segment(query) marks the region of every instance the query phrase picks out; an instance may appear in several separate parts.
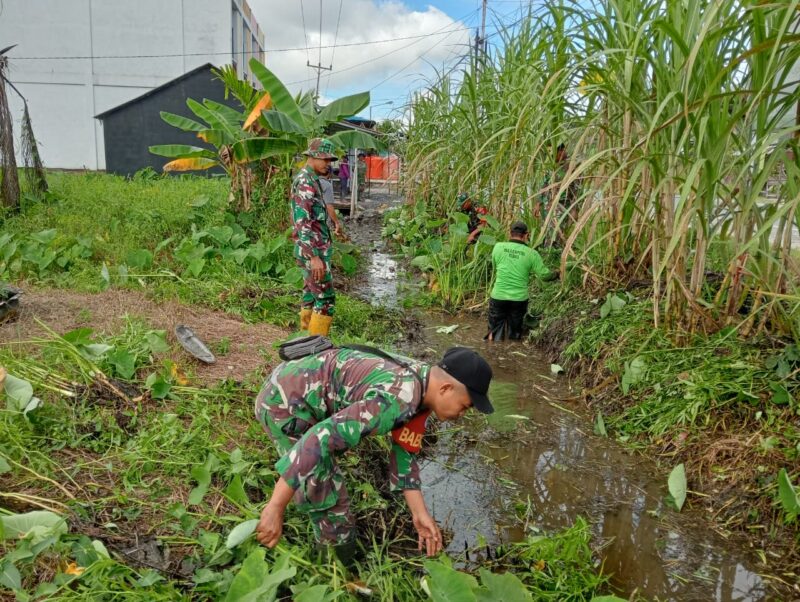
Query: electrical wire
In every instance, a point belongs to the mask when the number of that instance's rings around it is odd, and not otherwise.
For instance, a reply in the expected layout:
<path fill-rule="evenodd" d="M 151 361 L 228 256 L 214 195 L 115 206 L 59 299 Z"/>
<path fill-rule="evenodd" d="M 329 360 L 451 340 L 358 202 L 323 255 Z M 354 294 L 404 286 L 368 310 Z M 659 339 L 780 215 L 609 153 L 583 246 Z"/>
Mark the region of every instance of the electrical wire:
<path fill-rule="evenodd" d="M 339 9 L 337 18 L 337 22 L 330 64 L 331 72 L 333 67 L 339 28 L 340 24 L 341 16 L 342 12 L 343 0 L 340 0 L 339 5 Z M 325 91 L 324 95 L 327 96 L 328 91 L 330 84 L 331 79 L 329 77 L 326 83 Z"/>
<path fill-rule="evenodd" d="M 300 4 L 302 24 L 303 28 L 304 36 L 305 49 L 307 58 L 307 72 L 310 68 L 310 57 L 309 53 L 307 33 L 305 20 L 304 15 L 304 4 L 303 0 L 300 0 Z"/>
<path fill-rule="evenodd" d="M 229 52 L 208 52 L 138 55 L 101 55 L 49 56 L 31 56 L 13 57 L 14 61 L 31 60 L 91 60 L 126 59 L 161 58 L 174 58 L 196 56 L 241 55 L 247 52 Z M 451 30 L 428 33 L 402 37 L 373 40 L 332 45 L 323 45 L 322 49 L 364 46 L 430 37 L 432 35 L 444 35 L 459 31 L 468 31 L 472 27 L 461 27 Z M 288 48 L 265 49 L 264 53 L 295 52 L 309 49 L 302 47 L 292 47 Z"/>
<path fill-rule="evenodd" d="M 338 74 L 349 71 L 381 59 L 403 50 L 419 42 L 419 38 L 429 37 L 431 35 L 435 35 L 455 33 L 457 31 L 464 31 L 470 28 L 461 28 L 448 31 L 442 31 L 443 28 L 440 29 L 432 33 L 421 36 L 413 36 L 416 40 L 406 45 L 370 59 L 349 66 L 336 72 Z M 315 79 L 316 78 L 309 78 L 286 83 L 285 85 L 292 85 L 306 83 Z M 332 73 L 321 76 L 329 79 L 334 74 Z M 471 15 L 472 11 L 471 12 L 466 15 Z"/>

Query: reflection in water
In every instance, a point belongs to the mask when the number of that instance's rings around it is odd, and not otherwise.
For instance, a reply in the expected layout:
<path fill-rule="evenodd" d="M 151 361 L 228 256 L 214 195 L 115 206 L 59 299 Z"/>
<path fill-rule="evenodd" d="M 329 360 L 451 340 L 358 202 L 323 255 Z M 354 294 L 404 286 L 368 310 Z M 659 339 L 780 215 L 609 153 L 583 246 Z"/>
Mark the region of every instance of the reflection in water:
<path fill-rule="evenodd" d="M 607 544 L 601 551 L 605 571 L 613 574 L 613 583 L 627 594 L 636 589 L 644 596 L 672 600 L 710 600 L 727 601 L 760 600 L 768 598 L 765 585 L 742 549 L 716 535 L 691 512 L 677 513 L 664 504 L 666 474 L 651 462 L 625 451 L 613 441 L 592 435 L 590 421 L 572 412 L 580 409 L 572 404 L 566 412 L 555 400 L 570 393 L 550 377 L 549 363 L 537 357 L 531 349 L 517 344 L 486 344 L 481 339 L 481 324 L 459 329 L 454 336 L 440 337 L 439 348 L 459 344 L 471 345 L 486 355 L 496 372 L 491 394 L 497 412 L 489 418 L 490 432 L 472 432 L 473 445 L 443 441 L 437 449 L 437 455 L 423 466 L 424 494 L 434 507 L 437 519 L 448 519 L 457 536 L 448 551 L 463 552 L 465 541 L 472 546 L 481 536 L 490 542 L 505 539 L 518 540 L 524 536 L 518 525 L 504 529 L 497 526 L 517 522 L 504 505 L 511 498 L 496 479 L 498 469 L 517 484 L 516 498 L 531 498 L 536 527 L 548 530 L 569 526 L 579 514 L 590 519 L 597 539 Z M 513 354 L 513 350 L 526 353 L 526 358 Z M 554 397 L 548 400 L 540 390 Z"/>
<path fill-rule="evenodd" d="M 370 259 L 370 263 L 367 270 L 367 288 L 372 304 L 387 307 L 397 307 L 397 263 L 390 255 L 376 251 L 371 254 Z"/>

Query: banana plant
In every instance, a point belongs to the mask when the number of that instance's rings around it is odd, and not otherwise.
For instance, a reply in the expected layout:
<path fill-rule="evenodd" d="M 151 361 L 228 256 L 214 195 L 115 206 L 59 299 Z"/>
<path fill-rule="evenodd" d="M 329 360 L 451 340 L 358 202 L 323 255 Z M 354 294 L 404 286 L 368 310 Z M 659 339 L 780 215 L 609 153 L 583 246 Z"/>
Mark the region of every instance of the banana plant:
<path fill-rule="evenodd" d="M 340 98 L 319 109 L 310 90 L 296 98 L 292 96 L 277 76 L 255 58 L 250 60 L 251 71 L 262 85 L 265 91 L 252 108 L 246 120 L 246 126 L 258 134 L 241 138 L 232 147 L 234 160 L 240 162 L 258 161 L 274 156 L 274 148 L 290 148 L 290 152 L 298 153 L 305 149 L 310 139 L 322 135 L 329 125 L 359 112 L 370 104 L 370 92 L 362 92 Z M 379 149 L 384 148 L 383 143 L 375 137 L 362 131 L 353 130 L 334 134 L 328 137 L 337 147 L 344 149 L 350 148 Z"/>
<path fill-rule="evenodd" d="M 167 112 L 160 112 L 161 118 L 167 123 L 186 132 L 194 132 L 199 139 L 214 147 L 216 150 L 183 144 L 172 144 L 149 146 L 150 153 L 174 159 L 163 166 L 163 171 L 182 171 L 203 170 L 220 166 L 232 177 L 236 167 L 232 157 L 231 148 L 240 141 L 254 135 L 241 127 L 246 118 L 244 113 L 225 105 L 206 99 L 201 103 L 187 98 L 187 106 L 200 121 Z M 263 146 L 261 159 L 294 151 L 294 147 L 285 140 L 271 139 L 270 143 Z"/>

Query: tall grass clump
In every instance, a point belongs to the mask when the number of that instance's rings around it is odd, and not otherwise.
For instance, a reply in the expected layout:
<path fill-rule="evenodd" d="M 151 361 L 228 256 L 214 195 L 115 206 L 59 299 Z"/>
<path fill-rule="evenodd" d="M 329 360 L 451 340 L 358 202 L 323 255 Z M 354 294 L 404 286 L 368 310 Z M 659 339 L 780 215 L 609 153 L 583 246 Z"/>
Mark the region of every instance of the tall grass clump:
<path fill-rule="evenodd" d="M 561 271 L 578 270 L 584 286 L 594 291 L 650 282 L 654 323 L 676 333 L 712 332 L 732 323 L 745 335 L 767 331 L 799 337 L 797 267 L 792 255 L 800 188 L 797 66 L 800 59 L 798 1 L 688 0 L 684 2 L 602 0 L 596 3 L 564 2 L 546 4 L 506 31 L 494 51 L 479 56 L 460 78 L 445 77 L 413 100 L 406 149 L 408 170 L 407 193 L 444 213 L 450 211 L 457 192 L 465 188 L 483 196 L 492 214 L 505 224 L 521 216 L 536 225 L 537 241 L 553 240 L 562 243 Z M 565 143 L 569 158 L 557 165 L 555 148 Z"/>

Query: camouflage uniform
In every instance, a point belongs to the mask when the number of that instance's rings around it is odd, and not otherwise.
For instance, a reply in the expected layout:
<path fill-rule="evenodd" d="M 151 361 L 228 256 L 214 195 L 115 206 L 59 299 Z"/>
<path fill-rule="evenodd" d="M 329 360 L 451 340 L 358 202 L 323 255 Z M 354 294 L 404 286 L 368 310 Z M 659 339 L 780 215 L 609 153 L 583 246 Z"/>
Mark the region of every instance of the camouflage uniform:
<path fill-rule="evenodd" d="M 469 219 L 468 224 L 468 231 L 471 233 L 476 230 L 479 226 L 484 225 L 486 221 L 484 216 L 488 214 L 488 210 L 482 205 L 472 200 L 471 208 L 464 210 L 463 208 L 461 212 L 467 215 Z"/>
<path fill-rule="evenodd" d="M 305 166 L 296 176 L 292 184 L 291 200 L 293 224 L 294 255 L 299 266 L 303 269 L 304 281 L 301 305 L 302 309 L 311 309 L 323 315 L 333 315 L 335 298 L 331 270 L 331 261 L 333 246 L 331 234 L 327 220 L 328 218 L 318 176 L 310 166 Z M 311 276 L 310 261 L 313 256 L 319 256 L 325 267 L 325 276 L 318 282 Z"/>
<path fill-rule="evenodd" d="M 393 491 L 420 488 L 419 467 L 414 454 L 404 443 L 409 434 L 407 424 L 412 420 L 423 428 L 429 411 L 420 409 L 424 391 L 419 381 L 408 369 L 368 353 L 349 349 L 332 349 L 315 355 L 279 364 L 264 384 L 255 402 L 255 415 L 282 455 L 276 464 L 276 470 L 295 491 L 294 501 L 300 509 L 310 514 L 317 539 L 327 543 L 343 543 L 353 536 L 354 528 L 344 477 L 335 461 L 335 454 L 353 448 L 366 436 L 393 432 L 390 465 L 390 486 Z M 430 366 L 403 357 L 426 383 Z M 417 435 L 416 452 L 421 441 L 421 435 Z"/>

